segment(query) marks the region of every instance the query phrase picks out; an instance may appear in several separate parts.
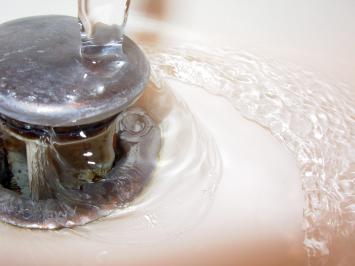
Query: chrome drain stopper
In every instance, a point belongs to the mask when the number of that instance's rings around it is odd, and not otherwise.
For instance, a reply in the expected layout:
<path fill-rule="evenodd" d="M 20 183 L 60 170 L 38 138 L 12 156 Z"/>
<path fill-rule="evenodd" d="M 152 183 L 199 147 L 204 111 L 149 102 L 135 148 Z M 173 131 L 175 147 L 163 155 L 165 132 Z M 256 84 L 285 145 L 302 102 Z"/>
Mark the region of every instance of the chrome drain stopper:
<path fill-rule="evenodd" d="M 160 129 L 143 109 L 131 107 L 143 92 L 149 78 L 150 67 L 147 59 L 135 43 L 123 34 L 129 3 L 123 7 L 124 15 L 111 24 L 106 23 L 105 18 L 93 18 L 92 13 L 93 7 L 89 7 L 90 1 L 79 1 L 79 25 L 76 18 L 64 16 L 44 16 L 20 19 L 0 25 L 0 220 L 15 225 L 28 228 L 53 229 L 84 224 L 109 214 L 115 209 L 126 206 L 140 194 L 152 175 L 160 148 Z"/>

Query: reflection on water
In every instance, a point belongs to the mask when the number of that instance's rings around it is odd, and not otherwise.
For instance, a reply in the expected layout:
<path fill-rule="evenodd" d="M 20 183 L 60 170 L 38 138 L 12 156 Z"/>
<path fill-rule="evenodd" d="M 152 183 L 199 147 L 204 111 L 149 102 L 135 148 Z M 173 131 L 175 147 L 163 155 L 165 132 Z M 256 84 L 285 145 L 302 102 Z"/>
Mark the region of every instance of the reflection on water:
<path fill-rule="evenodd" d="M 144 108 L 147 112 L 160 127 L 162 134 L 162 146 L 158 165 L 151 183 L 141 196 L 126 208 L 114 213 L 100 222 L 89 224 L 84 227 L 72 229 L 76 234 L 89 239 L 116 245 L 135 245 L 139 246 L 175 237 L 194 226 L 204 217 L 213 201 L 214 194 L 221 176 L 221 163 L 218 150 L 209 134 L 195 118 L 184 103 L 172 93 L 163 79 L 154 76 L 144 94 L 135 105 Z M 113 228 L 119 233 L 115 234 Z"/>
<path fill-rule="evenodd" d="M 211 50 L 193 46 L 165 47 L 146 46 L 154 69 L 162 79 L 171 78 L 201 87 L 211 93 L 224 96 L 247 118 L 256 122 L 270 131 L 292 151 L 300 169 L 305 202 L 303 228 L 305 232 L 304 244 L 308 253 L 310 264 L 341 263 L 346 266 L 354 259 L 351 250 L 355 243 L 354 212 L 355 126 L 355 91 L 345 84 L 325 80 L 312 73 L 293 66 L 268 59 L 261 58 L 249 53 L 238 53 L 226 50 Z"/>

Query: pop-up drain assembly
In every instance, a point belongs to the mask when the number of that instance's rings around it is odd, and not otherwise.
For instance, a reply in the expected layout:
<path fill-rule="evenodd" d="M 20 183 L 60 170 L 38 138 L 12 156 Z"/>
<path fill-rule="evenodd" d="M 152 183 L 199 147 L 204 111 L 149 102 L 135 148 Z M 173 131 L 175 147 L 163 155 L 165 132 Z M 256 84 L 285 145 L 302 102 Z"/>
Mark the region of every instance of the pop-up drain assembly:
<path fill-rule="evenodd" d="M 117 208 L 125 206 L 140 194 L 153 172 L 160 147 L 160 130 L 144 110 L 131 107 L 143 92 L 149 78 L 150 67 L 147 59 L 135 43 L 123 34 L 127 16 L 129 1 L 110 1 L 110 6 L 96 6 L 89 1 L 79 1 L 79 21 L 75 18 L 63 16 L 45 16 L 25 18 L 0 24 L 0 165 L 0 220 L 11 224 L 29 228 L 49 229 L 81 225 L 108 214 Z M 110 8 L 114 10 L 122 10 L 123 16 L 109 15 Z M 101 8 L 107 8 L 102 17 L 93 11 Z"/>

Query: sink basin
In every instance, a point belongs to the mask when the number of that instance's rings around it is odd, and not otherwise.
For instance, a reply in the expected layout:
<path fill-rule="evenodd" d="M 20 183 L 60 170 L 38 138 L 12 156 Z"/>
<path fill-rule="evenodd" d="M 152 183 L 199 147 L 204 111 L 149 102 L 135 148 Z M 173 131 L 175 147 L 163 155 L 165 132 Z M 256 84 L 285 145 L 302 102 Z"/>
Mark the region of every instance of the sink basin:
<path fill-rule="evenodd" d="M 0 254 L 4 265 L 57 265 L 61 264 L 88 265 L 114 265 L 118 263 L 134 265 L 183 265 L 190 264 L 217 265 L 305 265 L 309 259 L 304 244 L 303 212 L 305 205 L 299 166 L 295 155 L 268 130 L 242 115 L 227 99 L 180 80 L 168 79 L 167 84 L 187 105 L 213 138 L 220 153 L 222 164 L 222 176 L 213 195 L 213 203 L 206 214 L 191 226 L 187 218 L 171 217 L 173 225 L 165 230 L 158 230 L 159 221 L 146 214 L 143 207 L 138 213 L 143 219 L 135 219 L 128 214 L 115 219 L 99 221 L 105 229 L 106 234 L 99 237 L 89 228 L 84 227 L 54 232 L 28 231 L 1 224 Z M 299 65 L 306 69 L 343 82 L 351 86 L 355 85 L 354 71 L 355 67 L 355 18 L 351 12 L 355 7 L 353 1 L 334 2 L 329 0 L 323 1 L 301 1 L 289 3 L 280 0 L 264 1 L 236 1 L 230 0 L 212 1 L 165 0 L 155 4 L 150 0 L 133 1 L 134 10 L 127 34 L 147 49 L 157 46 L 191 44 L 212 49 L 223 47 L 236 51 L 245 50 L 293 65 Z M 56 13 L 75 16 L 76 3 L 67 0 L 56 3 L 47 3 L 38 0 L 26 1 L 15 0 L 10 3 L 0 0 L 3 7 L 0 11 L 1 22 L 23 16 Z M 154 215 L 158 217 L 165 210 L 157 210 Z"/>

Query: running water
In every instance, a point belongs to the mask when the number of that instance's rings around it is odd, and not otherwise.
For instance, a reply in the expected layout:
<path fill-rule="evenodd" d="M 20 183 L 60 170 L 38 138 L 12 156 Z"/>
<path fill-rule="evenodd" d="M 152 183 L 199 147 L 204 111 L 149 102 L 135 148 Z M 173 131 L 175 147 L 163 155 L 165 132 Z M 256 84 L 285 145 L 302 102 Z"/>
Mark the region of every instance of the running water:
<path fill-rule="evenodd" d="M 305 246 L 308 252 L 310 264 L 326 264 L 329 256 L 336 257 L 346 265 L 354 245 L 354 211 L 355 127 L 354 90 L 348 85 L 326 80 L 322 77 L 283 62 L 258 57 L 252 54 L 220 49 L 211 50 L 193 46 L 161 47 L 145 45 L 153 70 L 153 76 L 143 96 L 132 108 L 143 108 L 159 129 L 162 136 L 162 142 L 158 165 L 152 180 L 139 197 L 102 221 L 71 231 L 86 238 L 117 244 L 149 242 L 152 235 L 157 242 L 159 237 L 168 238 L 175 236 L 194 225 L 203 217 L 213 200 L 213 196 L 221 176 L 221 163 L 218 150 L 209 134 L 194 117 L 182 100 L 175 96 L 165 83 L 166 79 L 174 79 L 203 88 L 208 92 L 225 97 L 239 111 L 247 118 L 254 121 L 270 131 L 293 152 L 300 168 L 305 202 L 304 216 Z M 127 19 L 129 1 L 116 1 L 125 9 L 112 9 L 107 1 L 79 1 L 83 44 L 81 55 L 90 62 L 123 59 L 115 56 L 122 48 L 123 29 Z M 26 147 L 16 146 L 17 155 L 9 154 L 13 170 L 27 176 L 26 170 L 18 166 L 26 161 Z M 21 188 L 24 196 L 29 197 L 29 189 L 19 176 L 15 174 L 16 184 L 6 184 L 14 190 Z M 106 21 L 96 20 L 100 13 L 122 17 L 119 24 L 112 23 L 110 15 Z M 21 211 L 27 215 L 29 206 L 21 206 L 21 202 L 13 200 L 14 211 Z M 61 190 L 63 200 L 77 200 L 77 196 Z M 124 123 L 132 131 L 142 129 L 140 119 L 136 124 Z M 39 233 L 19 231 L 19 240 L 26 234 L 36 237 Z M 110 224 L 121 229 L 117 236 L 112 233 Z M 115 126 L 119 127 L 126 118 L 122 115 Z M 5 204 L 11 198 L 2 196 L 0 203 Z M 36 150 L 30 147 L 27 153 L 37 155 Z M 100 8 L 91 8 L 98 2 L 102 3 Z M 112 153 L 108 158 L 108 165 L 112 165 Z M 180 220 L 185 218 L 188 223 L 181 225 Z M 36 169 L 37 161 L 30 161 Z M 70 168 L 66 161 L 63 168 Z M 5 80 L 1 80 L 1 86 L 5 86 Z M 83 153 L 88 157 L 96 154 Z M 176 222 L 173 217 L 181 217 Z M 70 213 L 71 209 L 62 208 Z M 134 231 L 142 234 L 130 234 Z M 146 230 L 148 222 L 150 230 Z M 115 219 L 124 217 L 128 219 Z"/>
<path fill-rule="evenodd" d="M 123 55 L 122 46 L 123 46 L 124 32 L 127 21 L 130 4 L 130 0 L 79 0 L 78 11 L 79 24 L 81 25 L 81 36 L 82 42 L 81 53 L 83 58 L 91 62 L 99 62 L 103 60 L 117 60 Z"/>
<path fill-rule="evenodd" d="M 256 56 L 251 53 L 220 49 L 209 49 L 192 45 L 155 47 L 147 45 L 146 47 L 153 68 L 161 79 L 174 79 L 200 87 L 211 93 L 225 97 L 240 112 L 247 118 L 266 128 L 292 151 L 297 161 L 301 174 L 305 203 L 303 226 L 305 233 L 304 244 L 308 252 L 310 265 L 323 265 L 330 262 L 329 258 L 347 265 L 351 262 L 352 250 L 355 243 L 354 202 L 355 190 L 354 184 L 355 156 L 355 90 L 346 84 L 326 80 L 320 76 L 287 63 Z"/>

